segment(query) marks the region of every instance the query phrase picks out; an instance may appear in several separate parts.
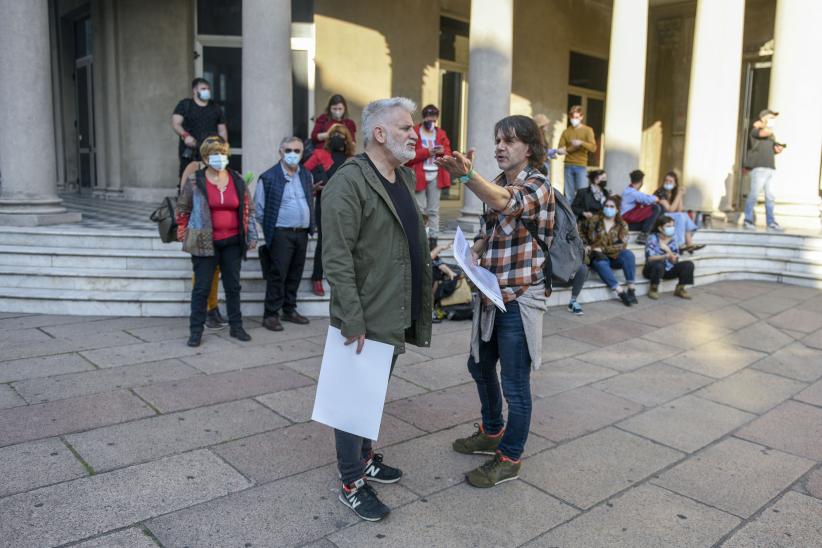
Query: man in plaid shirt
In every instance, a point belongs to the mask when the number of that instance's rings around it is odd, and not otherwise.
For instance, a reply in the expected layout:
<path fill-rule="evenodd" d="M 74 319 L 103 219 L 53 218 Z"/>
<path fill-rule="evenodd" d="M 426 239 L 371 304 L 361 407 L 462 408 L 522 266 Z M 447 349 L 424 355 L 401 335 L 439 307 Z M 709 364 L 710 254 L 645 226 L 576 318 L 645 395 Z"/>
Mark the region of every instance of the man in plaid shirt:
<path fill-rule="evenodd" d="M 436 161 L 478 196 L 486 205 L 479 234 L 472 249 L 474 260 L 497 276 L 507 312 L 498 310 L 486 300 L 475 305 L 474 326 L 468 368 L 477 385 L 482 415 L 482 424 L 473 435 L 455 441 L 452 448 L 460 453 L 493 455 L 492 459 L 466 475 L 468 482 L 477 487 L 490 487 L 518 477 L 531 419 L 530 371 L 540 366 L 543 314 L 547 307 L 542 267 L 545 257 L 539 243 L 531 236 L 534 231 L 549 247 L 553 236 L 555 205 L 554 192 L 546 177 L 539 170 L 546 158 L 542 133 L 531 118 L 524 116 L 508 116 L 495 125 L 495 157 L 502 173 L 491 183 L 472 170 L 473 152 L 440 158 Z M 503 394 L 509 408 L 507 425 L 502 416 Z M 500 365 L 501 387 L 496 372 L 497 361 Z"/>

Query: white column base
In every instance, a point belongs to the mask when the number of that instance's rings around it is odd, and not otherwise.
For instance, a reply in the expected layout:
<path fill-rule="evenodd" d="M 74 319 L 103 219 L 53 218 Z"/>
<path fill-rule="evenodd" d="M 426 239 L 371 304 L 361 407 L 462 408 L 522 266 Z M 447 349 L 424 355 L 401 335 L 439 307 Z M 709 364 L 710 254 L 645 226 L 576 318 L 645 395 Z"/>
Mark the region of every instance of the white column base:
<path fill-rule="evenodd" d="M 81 213 L 69 211 L 61 205 L 62 201 L 58 199 L 52 200 L 17 200 L 5 199 L 0 201 L 0 226 L 16 226 L 27 227 L 74 223 L 80 222 L 82 218 Z"/>

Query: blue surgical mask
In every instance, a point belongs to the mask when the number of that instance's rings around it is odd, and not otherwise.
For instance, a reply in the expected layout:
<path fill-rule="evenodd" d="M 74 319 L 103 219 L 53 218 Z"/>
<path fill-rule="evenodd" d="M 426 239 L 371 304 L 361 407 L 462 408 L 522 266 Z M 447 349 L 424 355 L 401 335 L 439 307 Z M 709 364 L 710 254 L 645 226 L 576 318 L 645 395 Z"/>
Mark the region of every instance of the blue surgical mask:
<path fill-rule="evenodd" d="M 675 232 L 675 227 L 671 226 L 665 226 L 664 229 L 664 235 L 669 238 L 674 236 Z"/>
<path fill-rule="evenodd" d="M 287 165 L 291 167 L 296 167 L 299 163 L 302 156 L 298 153 L 292 152 L 288 152 L 283 155 L 283 159 Z"/>
<path fill-rule="evenodd" d="M 604 207 L 603 210 L 603 215 L 607 218 L 614 218 L 616 215 L 616 208 L 614 207 Z"/>
<path fill-rule="evenodd" d="M 210 89 L 202 89 L 197 92 L 199 98 L 204 101 L 209 101 L 211 98 L 211 93 Z"/>
<path fill-rule="evenodd" d="M 668 191 L 670 191 L 674 189 L 675 185 L 674 183 L 665 183 L 664 185 L 663 183 L 663 188 Z"/>
<path fill-rule="evenodd" d="M 427 120 L 423 122 L 423 124 L 424 128 L 428 131 L 430 131 L 434 129 L 434 121 L 432 120 Z"/>
<path fill-rule="evenodd" d="M 223 154 L 213 154 L 208 156 L 208 165 L 212 168 L 218 171 L 222 171 L 228 166 L 229 160 L 227 156 Z"/>

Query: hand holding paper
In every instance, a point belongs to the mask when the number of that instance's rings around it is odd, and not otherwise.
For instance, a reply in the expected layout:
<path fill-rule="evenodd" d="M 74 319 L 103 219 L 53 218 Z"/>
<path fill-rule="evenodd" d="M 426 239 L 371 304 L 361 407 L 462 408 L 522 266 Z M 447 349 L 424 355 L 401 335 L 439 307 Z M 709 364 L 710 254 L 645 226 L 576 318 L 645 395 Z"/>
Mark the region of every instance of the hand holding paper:
<path fill-rule="evenodd" d="M 498 308 L 504 312 L 506 310 L 497 278 L 493 273 L 475 264 L 470 247 L 465 239 L 464 235 L 459 227 L 457 227 L 454 243 L 454 256 L 458 264 L 463 271 L 481 292 L 489 298 Z"/>

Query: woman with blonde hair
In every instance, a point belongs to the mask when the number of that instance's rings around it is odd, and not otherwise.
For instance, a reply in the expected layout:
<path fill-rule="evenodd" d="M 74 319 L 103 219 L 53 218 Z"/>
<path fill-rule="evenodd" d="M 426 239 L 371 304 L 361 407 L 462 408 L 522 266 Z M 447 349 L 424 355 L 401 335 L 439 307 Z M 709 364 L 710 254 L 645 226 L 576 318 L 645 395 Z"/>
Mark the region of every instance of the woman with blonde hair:
<path fill-rule="evenodd" d="M 204 140 L 199 151 L 207 166 L 190 175 L 182 186 L 177 207 L 178 239 L 182 242 L 182 250 L 191 254 L 194 274 L 194 282 L 192 290 L 189 346 L 200 346 L 206 317 L 207 301 L 211 284 L 216 268 L 220 267 L 225 295 L 231 337 L 247 342 L 252 339 L 243 328 L 240 304 L 240 276 L 241 264 L 248 250 L 256 247 L 257 233 L 254 218 L 254 206 L 241 175 L 233 170 L 227 169 L 229 150 L 227 142 L 219 136 Z"/>
<path fill-rule="evenodd" d="M 352 135 L 346 125 L 337 122 L 328 129 L 328 137 L 324 142 L 323 148 L 317 148 L 308 160 L 304 163 L 304 167 L 312 173 L 314 180 L 315 212 L 317 239 L 313 262 L 312 289 L 315 295 L 324 297 L 322 258 L 321 202 L 321 196 L 322 190 L 340 166 L 355 153 L 355 143 Z"/>

